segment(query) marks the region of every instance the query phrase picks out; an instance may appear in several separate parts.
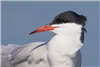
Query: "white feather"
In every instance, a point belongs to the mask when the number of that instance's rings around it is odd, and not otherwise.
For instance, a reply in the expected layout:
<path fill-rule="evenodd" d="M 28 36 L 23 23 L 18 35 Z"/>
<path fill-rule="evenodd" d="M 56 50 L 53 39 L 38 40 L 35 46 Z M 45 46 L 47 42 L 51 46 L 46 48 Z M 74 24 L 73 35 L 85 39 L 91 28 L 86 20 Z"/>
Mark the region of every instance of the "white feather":
<path fill-rule="evenodd" d="M 80 40 L 81 34 L 81 30 L 82 26 L 74 23 L 67 23 L 65 24 L 51 25 L 57 27 L 57 26 L 60 28 L 56 28 L 53 30 L 52 31 L 57 34 L 57 35 L 52 38 L 48 44 L 47 48 L 48 50 L 48 54 L 47 52 L 48 56 L 48 57 L 51 67 L 57 66 L 64 67 L 62 66 L 71 67 L 80 67 L 80 64 L 76 66 L 77 62 L 80 61 L 80 62 L 82 61 L 78 58 L 82 57 L 80 56 L 80 52 L 79 50 L 83 45 Z"/>

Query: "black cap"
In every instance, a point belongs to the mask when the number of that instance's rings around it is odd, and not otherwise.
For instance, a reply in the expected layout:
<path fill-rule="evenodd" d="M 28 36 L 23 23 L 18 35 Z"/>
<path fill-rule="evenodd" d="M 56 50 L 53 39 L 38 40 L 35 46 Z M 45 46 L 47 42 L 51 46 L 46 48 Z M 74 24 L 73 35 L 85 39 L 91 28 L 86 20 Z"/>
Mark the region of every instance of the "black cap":
<path fill-rule="evenodd" d="M 49 25 L 57 24 L 68 23 L 75 23 L 80 24 L 84 26 L 85 26 L 85 21 L 87 21 L 86 17 L 82 15 L 78 15 L 78 14 L 72 11 L 68 11 L 61 13 L 57 15 L 54 19 Z"/>

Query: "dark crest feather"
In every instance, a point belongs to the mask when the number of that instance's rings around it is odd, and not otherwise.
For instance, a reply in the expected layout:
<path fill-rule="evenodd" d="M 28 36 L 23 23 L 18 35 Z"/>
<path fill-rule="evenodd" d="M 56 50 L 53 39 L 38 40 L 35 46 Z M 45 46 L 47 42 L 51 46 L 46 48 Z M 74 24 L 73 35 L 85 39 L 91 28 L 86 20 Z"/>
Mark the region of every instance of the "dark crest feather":
<path fill-rule="evenodd" d="M 72 11 L 68 11 L 58 14 L 50 24 L 50 25 L 55 24 L 70 23 L 75 23 L 80 24 L 84 26 L 85 26 L 85 22 L 87 21 L 86 17 L 82 15 L 78 15 L 78 14 Z M 66 22 L 63 22 L 63 20 L 65 20 L 66 18 Z"/>

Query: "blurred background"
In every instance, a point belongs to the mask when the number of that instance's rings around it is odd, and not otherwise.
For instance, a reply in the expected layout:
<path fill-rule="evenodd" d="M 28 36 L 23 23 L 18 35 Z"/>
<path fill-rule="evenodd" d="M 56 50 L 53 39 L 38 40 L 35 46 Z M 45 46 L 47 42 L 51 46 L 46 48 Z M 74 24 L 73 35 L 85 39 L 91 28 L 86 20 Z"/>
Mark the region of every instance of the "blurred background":
<path fill-rule="evenodd" d="M 83 15 L 87 17 L 87 20 L 85 28 L 87 29 L 87 33 L 85 35 L 85 40 L 84 45 L 81 49 L 82 55 L 82 67 L 99 67 L 99 34 L 99 1 L 93 1 L 95 2 L 89 1 L 2 1 L 1 4 L 1 32 L 2 30 L 1 35 L 2 35 L 1 40 L 2 38 L 1 43 L 2 45 L 15 44 L 23 45 L 26 44 L 39 41 L 43 41 L 45 42 L 51 39 L 55 34 L 51 32 L 44 32 L 36 34 L 30 35 L 26 35 L 35 29 L 39 27 L 47 24 L 51 22 L 55 16 L 62 12 L 71 10 L 81 15 Z"/>

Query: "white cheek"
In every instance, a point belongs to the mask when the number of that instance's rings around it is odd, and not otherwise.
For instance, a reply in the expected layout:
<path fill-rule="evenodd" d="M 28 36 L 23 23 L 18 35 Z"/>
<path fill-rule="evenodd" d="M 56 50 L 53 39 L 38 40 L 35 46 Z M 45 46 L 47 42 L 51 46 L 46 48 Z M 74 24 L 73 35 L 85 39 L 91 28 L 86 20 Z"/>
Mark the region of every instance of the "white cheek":
<path fill-rule="evenodd" d="M 65 33 L 66 30 L 63 28 L 55 28 L 54 30 L 50 30 L 56 34 L 61 34 Z"/>
<path fill-rule="evenodd" d="M 56 34 L 75 34 L 76 32 L 76 34 L 81 32 L 82 25 L 79 25 L 75 23 L 65 23 L 61 24 L 55 24 L 51 26 L 56 27 L 60 27 L 58 28 L 53 29 L 55 30 L 50 30 Z"/>

